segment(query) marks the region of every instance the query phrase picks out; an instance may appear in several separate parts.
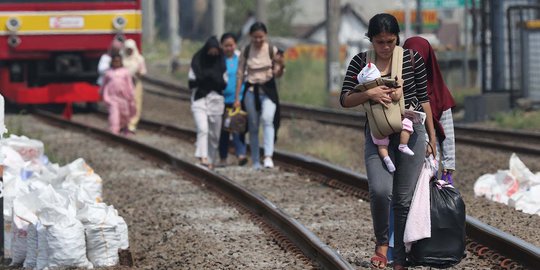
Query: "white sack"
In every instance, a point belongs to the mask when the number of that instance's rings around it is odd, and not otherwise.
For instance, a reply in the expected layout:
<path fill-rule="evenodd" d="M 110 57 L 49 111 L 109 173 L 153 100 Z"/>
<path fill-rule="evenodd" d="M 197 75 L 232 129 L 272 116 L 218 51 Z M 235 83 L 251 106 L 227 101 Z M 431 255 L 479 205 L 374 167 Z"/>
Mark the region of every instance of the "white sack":
<path fill-rule="evenodd" d="M 29 269 L 35 268 L 37 266 L 38 246 L 38 238 L 37 225 L 31 224 L 28 226 L 27 243 L 27 250 L 26 257 L 24 261 L 23 267 Z"/>

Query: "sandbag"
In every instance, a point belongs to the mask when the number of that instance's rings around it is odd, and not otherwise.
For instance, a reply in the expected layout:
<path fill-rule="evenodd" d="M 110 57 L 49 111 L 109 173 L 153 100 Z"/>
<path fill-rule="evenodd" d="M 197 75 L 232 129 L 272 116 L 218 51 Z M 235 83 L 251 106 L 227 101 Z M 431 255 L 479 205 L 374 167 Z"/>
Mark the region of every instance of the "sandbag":
<path fill-rule="evenodd" d="M 419 265 L 440 268 L 447 268 L 458 264 L 465 255 L 465 204 L 458 190 L 451 185 L 444 181 L 433 178 L 430 183 L 431 229 L 431 237 L 424 239 L 418 241 L 412 245 L 408 258 L 412 265 Z"/>

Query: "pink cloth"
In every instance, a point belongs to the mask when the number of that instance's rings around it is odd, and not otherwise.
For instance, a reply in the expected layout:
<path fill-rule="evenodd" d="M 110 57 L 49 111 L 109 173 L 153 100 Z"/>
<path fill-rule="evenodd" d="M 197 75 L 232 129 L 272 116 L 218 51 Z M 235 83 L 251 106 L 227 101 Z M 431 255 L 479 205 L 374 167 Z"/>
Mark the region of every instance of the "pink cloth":
<path fill-rule="evenodd" d="M 410 119 L 406 118 L 403 118 L 402 122 L 403 130 L 409 131 L 412 134 L 414 130 L 413 129 L 413 123 Z"/>
<path fill-rule="evenodd" d="M 408 215 L 407 217 L 403 239 L 406 250 L 406 252 L 410 251 L 412 243 L 422 239 L 431 237 L 431 226 L 430 203 L 430 197 L 429 182 L 433 174 L 433 166 L 432 162 L 437 162 L 433 159 L 426 158 L 421 171 L 415 190 Z"/>
<path fill-rule="evenodd" d="M 105 74 L 102 89 L 103 95 L 103 99 L 109 110 L 109 127 L 112 133 L 119 134 L 121 129 L 127 127 L 131 118 L 135 115 L 136 111 L 134 96 L 134 88 L 132 78 L 129 72 L 126 68 L 120 67 L 122 68 L 111 69 L 107 70 Z"/>
<path fill-rule="evenodd" d="M 372 140 L 375 145 L 381 146 L 385 146 L 389 145 L 389 140 L 388 136 L 383 138 L 384 139 L 378 139 L 374 137 L 372 133 L 371 134 Z"/>
<path fill-rule="evenodd" d="M 402 123 L 403 129 L 412 133 L 414 132 L 413 127 L 413 123 L 410 119 L 406 118 L 405 117 L 402 121 Z M 389 140 L 388 136 L 382 139 L 378 139 L 373 136 L 373 134 L 371 134 L 372 140 L 373 141 L 375 145 L 381 146 L 385 146 L 389 145 Z"/>

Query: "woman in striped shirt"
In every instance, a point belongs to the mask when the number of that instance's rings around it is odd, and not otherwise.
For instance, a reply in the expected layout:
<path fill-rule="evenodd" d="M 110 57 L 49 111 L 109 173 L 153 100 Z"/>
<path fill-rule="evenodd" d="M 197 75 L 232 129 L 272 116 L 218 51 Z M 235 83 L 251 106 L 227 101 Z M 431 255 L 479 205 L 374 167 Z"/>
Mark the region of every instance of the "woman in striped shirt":
<path fill-rule="evenodd" d="M 394 269 L 405 269 L 406 255 L 403 239 L 404 230 L 407 216 L 414 191 L 424 160 L 425 153 L 432 153 L 435 148 L 435 134 L 427 91 L 426 73 L 424 63 L 420 55 L 409 50 L 403 50 L 402 83 L 405 107 L 409 109 L 426 113 L 426 126 L 418 122 L 414 122 L 414 132 L 411 136 L 408 145 L 415 155 L 405 155 L 398 151 L 399 139 L 399 133 L 390 134 L 389 154 L 396 167 L 396 171 L 392 173 L 387 170 L 370 135 L 369 124 L 365 129 L 365 161 L 370 191 L 370 199 L 374 231 L 376 239 L 375 255 L 371 259 L 372 267 L 381 269 L 387 266 L 387 260 L 390 205 L 391 200 L 394 217 Z M 374 63 L 378 68 L 383 76 L 390 74 L 392 63 L 392 55 L 396 46 L 399 45 L 399 26 L 396 18 L 389 14 L 377 14 L 369 20 L 367 36 L 372 44 L 376 56 Z M 384 86 L 380 86 L 361 92 L 352 91 L 357 84 L 356 76 L 366 64 L 366 52 L 355 55 L 349 65 L 344 80 L 340 98 L 340 102 L 343 107 L 354 107 L 370 101 L 387 105 L 393 101 L 391 95 L 397 90 Z M 426 147 L 426 127 L 429 138 L 430 147 Z"/>

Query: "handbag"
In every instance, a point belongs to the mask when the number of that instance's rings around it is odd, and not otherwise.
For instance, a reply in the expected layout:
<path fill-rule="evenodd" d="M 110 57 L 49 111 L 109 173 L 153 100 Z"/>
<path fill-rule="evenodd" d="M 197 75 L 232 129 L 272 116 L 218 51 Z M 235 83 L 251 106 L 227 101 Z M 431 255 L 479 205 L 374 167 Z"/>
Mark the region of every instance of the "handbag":
<path fill-rule="evenodd" d="M 415 266 L 419 265 L 437 268 L 446 268 L 451 267 L 459 263 L 465 256 L 465 221 L 466 215 L 464 202 L 458 190 L 447 182 L 433 177 L 430 182 L 430 207 L 431 229 L 431 237 L 420 240 L 412 244 L 408 257 L 410 263 Z"/>
<path fill-rule="evenodd" d="M 223 129 L 228 132 L 233 133 L 241 133 L 245 132 L 247 125 L 247 113 L 239 108 L 241 107 L 237 107 L 235 108 L 227 108 L 224 115 L 223 122 Z"/>

